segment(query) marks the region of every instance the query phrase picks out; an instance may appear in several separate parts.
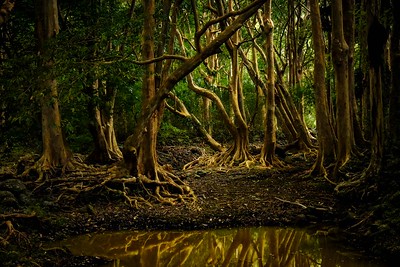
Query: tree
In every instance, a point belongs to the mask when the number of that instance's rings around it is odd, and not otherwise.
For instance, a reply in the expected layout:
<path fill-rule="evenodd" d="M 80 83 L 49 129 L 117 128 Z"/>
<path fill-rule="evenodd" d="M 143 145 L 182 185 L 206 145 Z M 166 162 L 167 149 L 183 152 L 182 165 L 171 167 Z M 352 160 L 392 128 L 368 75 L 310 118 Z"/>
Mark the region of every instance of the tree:
<path fill-rule="evenodd" d="M 117 161 L 122 159 L 122 153 L 118 146 L 114 126 L 114 109 L 116 97 L 118 89 L 110 74 L 103 75 L 103 78 L 99 74 L 101 71 L 97 65 L 90 66 L 90 70 L 86 74 L 89 85 L 85 88 L 89 98 L 88 107 L 91 118 L 89 125 L 89 130 L 92 136 L 94 144 L 94 149 L 89 155 L 86 160 L 87 162 L 106 163 Z M 83 23 L 89 30 L 87 38 L 88 47 L 91 54 L 90 57 L 93 61 L 103 53 L 111 53 L 115 50 L 121 50 L 121 45 L 114 47 L 111 38 L 106 35 L 106 29 L 102 32 L 97 31 L 97 27 L 101 24 L 101 17 L 102 13 L 107 11 L 112 13 L 116 2 L 112 1 L 107 7 L 102 1 L 90 1 L 89 5 L 93 13 L 84 13 L 83 18 Z M 102 42 L 98 40 L 105 39 L 104 34 L 109 38 Z M 113 14 L 109 18 L 114 24 Z M 130 10 L 129 17 L 134 11 Z"/>
<path fill-rule="evenodd" d="M 264 141 L 260 157 L 260 161 L 264 164 L 269 165 L 273 165 L 275 159 L 276 137 L 276 127 L 277 129 L 275 110 L 275 85 L 274 62 L 273 33 L 274 26 L 271 15 L 272 11 L 272 1 L 270 0 L 265 4 L 264 16 L 263 21 L 263 31 L 266 37 L 266 42 L 265 49 L 266 47 L 267 67 L 267 79 L 268 77 L 267 86 L 267 104 L 266 102 L 267 110 L 266 121 L 264 137 Z"/>
<path fill-rule="evenodd" d="M 57 82 L 52 71 L 54 63 L 51 57 L 51 52 L 49 49 L 49 44 L 51 40 L 59 31 L 57 0 L 39 0 L 35 2 L 36 4 L 36 32 L 41 62 L 42 74 L 39 80 L 38 88 L 41 93 L 42 128 L 43 153 L 40 159 L 36 164 L 38 170 L 40 175 L 39 179 L 43 178 L 43 174 L 52 170 L 57 167 L 61 167 L 65 168 L 70 161 L 71 157 L 71 153 L 65 144 L 61 126 L 61 117 L 59 107 Z"/>
<path fill-rule="evenodd" d="M 350 0 L 348 1 L 343 1 L 343 11 L 344 35 L 346 42 L 349 47 L 348 60 L 348 84 L 350 111 L 350 122 L 352 129 L 350 132 L 351 144 L 353 153 L 358 154 L 358 146 L 362 146 L 365 145 L 365 141 L 362 132 L 360 121 L 358 114 L 358 108 L 356 100 L 355 91 L 355 28 L 355 0 Z"/>
<path fill-rule="evenodd" d="M 317 159 L 313 167 L 313 173 L 325 175 L 326 173 L 324 166 L 325 159 L 328 162 L 332 162 L 335 158 L 335 139 L 333 129 L 330 118 L 325 84 L 325 48 L 322 29 L 321 18 L 319 8 L 319 0 L 310 0 L 310 8 L 312 27 L 313 46 L 315 54 L 314 61 L 314 88 L 315 94 L 316 116 L 319 149 Z"/>
<path fill-rule="evenodd" d="M 344 34 L 343 13 L 342 0 L 332 0 L 332 54 L 335 72 L 336 105 L 336 116 L 338 144 L 337 157 L 337 161 L 333 175 L 336 179 L 339 168 L 341 167 L 349 160 L 351 151 L 351 137 L 352 127 L 350 117 L 350 111 L 348 73 L 348 59 L 349 47 L 346 42 Z"/>
<path fill-rule="evenodd" d="M 156 173 L 162 170 L 157 166 L 155 154 L 155 143 L 149 140 L 149 136 L 154 134 L 153 130 L 155 126 L 151 121 L 157 114 L 164 100 L 177 83 L 189 74 L 207 58 L 217 52 L 221 45 L 229 39 L 236 31 L 242 27 L 243 23 L 255 13 L 262 5 L 267 0 L 259 0 L 253 2 L 241 10 L 234 13 L 230 13 L 220 17 L 211 22 L 205 24 L 205 26 L 196 32 L 195 45 L 197 49 L 194 56 L 187 58 L 180 56 L 176 56 L 153 58 L 151 39 L 150 34 L 155 27 L 151 28 L 145 26 L 144 37 L 146 35 L 145 42 L 149 42 L 143 50 L 144 54 L 148 59 L 143 61 L 142 64 L 148 64 L 147 73 L 145 77 L 147 86 L 153 86 L 154 80 L 151 73 L 153 66 L 151 66 L 154 62 L 174 58 L 184 61 L 171 72 L 163 74 L 162 79 L 156 91 L 151 92 L 152 95 L 146 100 L 143 107 L 143 111 L 136 125 L 133 135 L 129 136 L 125 142 L 123 152 L 125 162 L 129 171 L 133 175 L 138 175 L 144 181 L 146 176 L 149 181 L 156 186 L 156 194 L 160 196 L 159 192 L 166 189 L 165 194 L 171 196 L 167 187 L 171 186 L 177 190 L 177 195 L 192 195 L 190 188 L 180 183 L 176 176 L 171 176 L 164 172 L 163 175 L 164 181 L 158 179 Z M 218 37 L 202 48 L 199 41 L 201 36 L 205 33 L 209 26 L 232 16 L 237 15 L 233 22 L 220 33 Z M 148 20 L 145 24 L 152 24 L 151 12 L 154 12 L 154 2 L 142 4 L 149 7 L 144 9 Z M 173 31 L 172 38 L 176 35 Z M 170 202 L 173 201 L 165 199 Z"/>
<path fill-rule="evenodd" d="M 88 89 L 90 97 L 89 102 L 89 112 L 93 120 L 89 125 L 89 129 L 92 135 L 94 143 L 94 149 L 87 158 L 87 162 L 108 163 L 122 159 L 122 153 L 118 146 L 114 126 L 114 107 L 117 90 L 111 81 L 100 81 L 97 78 Z"/>
<path fill-rule="evenodd" d="M 369 77 L 370 114 L 371 128 L 371 154 L 370 163 L 364 174 L 366 176 L 374 176 L 380 172 L 383 155 L 384 134 L 383 136 L 384 126 L 383 101 L 382 96 L 382 79 L 384 50 L 388 37 L 387 31 L 378 19 L 380 16 L 380 10 L 378 1 L 371 1 L 369 4 L 369 21 L 367 41 L 368 45 Z"/>

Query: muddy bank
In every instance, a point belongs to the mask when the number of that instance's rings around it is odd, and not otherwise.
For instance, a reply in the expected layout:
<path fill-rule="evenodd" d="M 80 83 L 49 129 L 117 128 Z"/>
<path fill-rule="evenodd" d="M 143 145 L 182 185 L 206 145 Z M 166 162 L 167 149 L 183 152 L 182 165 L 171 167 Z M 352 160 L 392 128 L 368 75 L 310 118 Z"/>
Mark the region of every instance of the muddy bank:
<path fill-rule="evenodd" d="M 314 160 L 313 155 L 294 154 L 286 159 L 287 166 L 280 169 L 195 169 L 187 172 L 175 171 L 179 176 L 186 181 L 196 194 L 198 200 L 194 203 L 179 203 L 175 205 L 167 205 L 154 203 L 150 206 L 144 204 L 136 208 L 129 207 L 122 198 L 115 197 L 106 191 L 100 191 L 95 194 L 83 194 L 72 200 L 57 201 L 55 185 L 39 189 L 37 184 L 30 181 L 23 181 L 23 186 L 12 193 L 16 199 L 1 214 L 26 214 L 26 217 L 11 216 L 1 218 L 4 233 L 0 251 L 1 258 L 5 259 L 5 266 L 15 266 L 19 264 L 26 266 L 67 266 L 96 265 L 103 260 L 87 257 L 72 257 L 68 251 L 58 248 L 49 250 L 42 247 L 44 243 L 65 238 L 69 236 L 98 231 L 130 229 L 181 229 L 186 230 L 224 228 L 243 226 L 285 226 L 309 228 L 336 240 L 358 246 L 361 252 L 372 249 L 376 256 L 394 257 L 395 248 L 398 243 L 392 238 L 391 243 L 385 242 L 385 235 L 396 233 L 399 229 L 386 224 L 384 228 L 372 225 L 384 215 L 375 213 L 367 217 L 370 211 L 366 204 L 376 200 L 371 193 L 368 201 L 361 202 L 358 194 L 347 193 L 338 196 L 334 191 L 334 186 L 321 177 L 309 177 L 309 170 Z M 202 152 L 197 149 L 169 148 L 160 152 L 161 160 L 176 167 L 177 163 L 182 164 L 198 156 Z M 15 179 L 15 175 L 3 171 L 1 181 Z M 9 232 L 8 225 L 13 226 L 14 232 Z M 377 246 L 370 246 L 371 242 Z"/>

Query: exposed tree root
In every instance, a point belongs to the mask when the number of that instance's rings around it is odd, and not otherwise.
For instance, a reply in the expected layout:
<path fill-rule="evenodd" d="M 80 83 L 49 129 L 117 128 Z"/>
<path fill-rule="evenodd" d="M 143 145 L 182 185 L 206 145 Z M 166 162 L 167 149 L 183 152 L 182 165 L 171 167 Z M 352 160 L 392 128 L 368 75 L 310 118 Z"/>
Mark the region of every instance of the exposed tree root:
<path fill-rule="evenodd" d="M 5 237 L 0 236 L 0 245 L 4 246 L 7 245 L 12 238 L 16 238 L 17 242 L 19 243 L 22 241 L 28 242 L 28 239 L 25 233 L 23 233 L 15 229 L 11 221 L 9 220 L 6 221 L 1 224 L 1 225 L 5 224 L 7 228 L 5 235 Z"/>
<path fill-rule="evenodd" d="M 275 156 L 270 160 L 265 159 L 265 158 L 260 156 L 258 161 L 260 162 L 261 166 L 268 168 L 272 168 L 272 167 L 280 169 L 285 167 L 285 163 L 280 160 L 279 159 L 279 158 Z"/>
<path fill-rule="evenodd" d="M 97 168 L 78 162 L 71 162 L 61 170 L 49 170 L 36 180 L 37 186 L 33 191 L 37 193 L 43 192 L 50 193 L 56 203 L 64 203 L 70 201 L 77 201 L 80 199 L 89 199 L 97 195 L 101 195 L 107 198 L 112 197 L 120 197 L 124 199 L 129 206 L 136 208 L 143 206 L 152 206 L 152 203 L 157 203 L 174 204 L 181 202 L 188 204 L 192 204 L 196 202 L 196 198 L 194 193 L 187 184 L 178 177 L 172 174 L 168 165 L 157 167 L 157 176 L 154 180 L 142 175 L 135 177 L 129 175 L 127 171 L 119 162 L 110 167 L 106 166 Z M 38 171 L 36 163 L 28 172 L 33 170 Z"/>
<path fill-rule="evenodd" d="M 347 181 L 344 181 L 337 184 L 334 190 L 335 190 L 336 193 L 338 193 L 342 191 L 350 188 L 354 188 L 359 186 L 366 181 L 365 180 L 363 177 L 356 176 L 356 177 L 351 180 Z"/>
<path fill-rule="evenodd" d="M 236 146 L 232 146 L 225 151 L 219 152 L 215 154 L 210 156 L 206 155 L 200 157 L 191 162 L 187 163 L 183 168 L 185 170 L 196 167 L 234 167 L 236 166 L 241 167 L 245 167 L 250 168 L 256 164 L 255 158 L 251 155 L 247 149 L 238 149 L 234 147 Z"/>
<path fill-rule="evenodd" d="M 194 193 L 191 188 L 178 177 L 171 172 L 168 165 L 166 166 L 157 166 L 157 178 L 153 180 L 141 175 L 139 176 L 139 180 L 144 187 L 148 187 L 152 188 L 154 193 L 150 195 L 155 197 L 158 202 L 174 205 L 176 202 L 191 203 L 195 203 L 196 197 Z"/>
<path fill-rule="evenodd" d="M 23 172 L 21 176 L 24 177 L 28 176 L 33 173 L 37 174 L 38 178 L 37 178 L 36 182 L 42 182 L 54 177 L 61 176 L 65 174 L 67 171 L 83 170 L 89 169 L 93 168 L 83 162 L 83 160 L 78 156 L 72 156 L 67 159 L 66 163 L 62 166 L 56 166 L 46 155 L 42 155 L 42 157 L 31 167 L 27 169 Z"/>

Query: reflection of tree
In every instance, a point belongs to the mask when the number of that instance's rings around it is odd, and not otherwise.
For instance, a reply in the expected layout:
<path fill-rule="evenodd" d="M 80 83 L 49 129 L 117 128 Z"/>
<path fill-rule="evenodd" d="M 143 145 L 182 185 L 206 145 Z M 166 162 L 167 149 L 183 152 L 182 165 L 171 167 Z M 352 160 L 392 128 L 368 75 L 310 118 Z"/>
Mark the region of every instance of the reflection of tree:
<path fill-rule="evenodd" d="M 73 254 L 93 256 L 114 260 L 110 266 L 153 266 L 230 266 L 287 267 L 292 266 L 301 267 L 320 266 L 324 267 L 335 266 L 364 266 L 354 263 L 344 263 L 343 256 L 336 253 L 336 248 L 319 247 L 319 240 L 301 231 L 290 229 L 262 228 L 241 228 L 243 229 L 182 232 L 178 231 L 158 232 L 124 232 L 97 234 L 92 236 L 88 235 L 65 241 L 60 244 L 69 248 Z"/>
<path fill-rule="evenodd" d="M 114 262 L 113 266 L 136 263 L 140 266 L 179 266 L 183 265 L 193 250 L 203 242 L 204 233 L 200 232 L 120 232 L 116 233 L 110 233 L 100 234 L 92 236 L 88 235 L 82 236 L 65 242 L 65 246 L 67 246 L 74 255 L 87 255 L 100 257 L 108 259 L 121 259 Z"/>

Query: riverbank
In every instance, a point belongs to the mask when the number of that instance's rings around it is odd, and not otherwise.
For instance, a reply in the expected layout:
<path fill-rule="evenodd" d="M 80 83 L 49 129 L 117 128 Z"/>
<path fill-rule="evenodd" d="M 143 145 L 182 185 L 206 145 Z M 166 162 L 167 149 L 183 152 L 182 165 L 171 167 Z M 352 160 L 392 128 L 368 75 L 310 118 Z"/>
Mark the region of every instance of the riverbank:
<path fill-rule="evenodd" d="M 61 248 L 48 250 L 42 244 L 75 235 L 102 231 L 132 229 L 155 230 L 170 230 L 174 229 L 187 230 L 225 228 L 248 226 L 282 226 L 308 228 L 318 233 L 356 247 L 360 251 L 373 256 L 391 259 L 395 258 L 398 239 L 392 234 L 399 232 L 393 222 L 388 223 L 386 211 L 377 202 L 380 198 L 379 194 L 369 188 L 361 199 L 359 194 L 344 192 L 338 195 L 334 190 L 335 187 L 324 178 L 310 176 L 309 171 L 314 161 L 314 155 L 301 153 L 291 155 L 285 159 L 285 168 L 269 168 L 193 169 L 185 172 L 175 171 L 195 192 L 197 199 L 194 203 L 179 203 L 175 205 L 168 205 L 157 203 L 141 204 L 137 207 L 131 207 L 125 203 L 124 198 L 116 197 L 105 190 L 89 194 L 80 194 L 78 198 L 69 199 L 56 194 L 58 183 L 44 187 L 30 181 L 22 181 L 26 188 L 21 187 L 15 203 L 2 213 L 16 216 L 2 217 L 3 240 L 0 250 L 5 266 L 70 266 L 95 265 L 103 260 L 89 257 L 72 257 L 68 251 Z M 198 156 L 197 150 L 188 150 L 169 147 L 160 153 L 161 160 L 176 167 Z M 1 181 L 16 179 L 13 173 L 2 172 Z M 372 206 L 366 206 L 375 200 L 375 208 L 381 209 L 381 213 L 373 211 Z M 391 203 L 395 206 L 397 200 L 391 195 Z M 354 166 L 363 162 L 353 162 Z M 11 233 L 8 225 L 13 226 Z M 27 215 L 18 217 L 18 213 Z M 57 202 L 56 196 L 62 200 Z M 17 171 L 15 165 L 12 171 Z"/>

